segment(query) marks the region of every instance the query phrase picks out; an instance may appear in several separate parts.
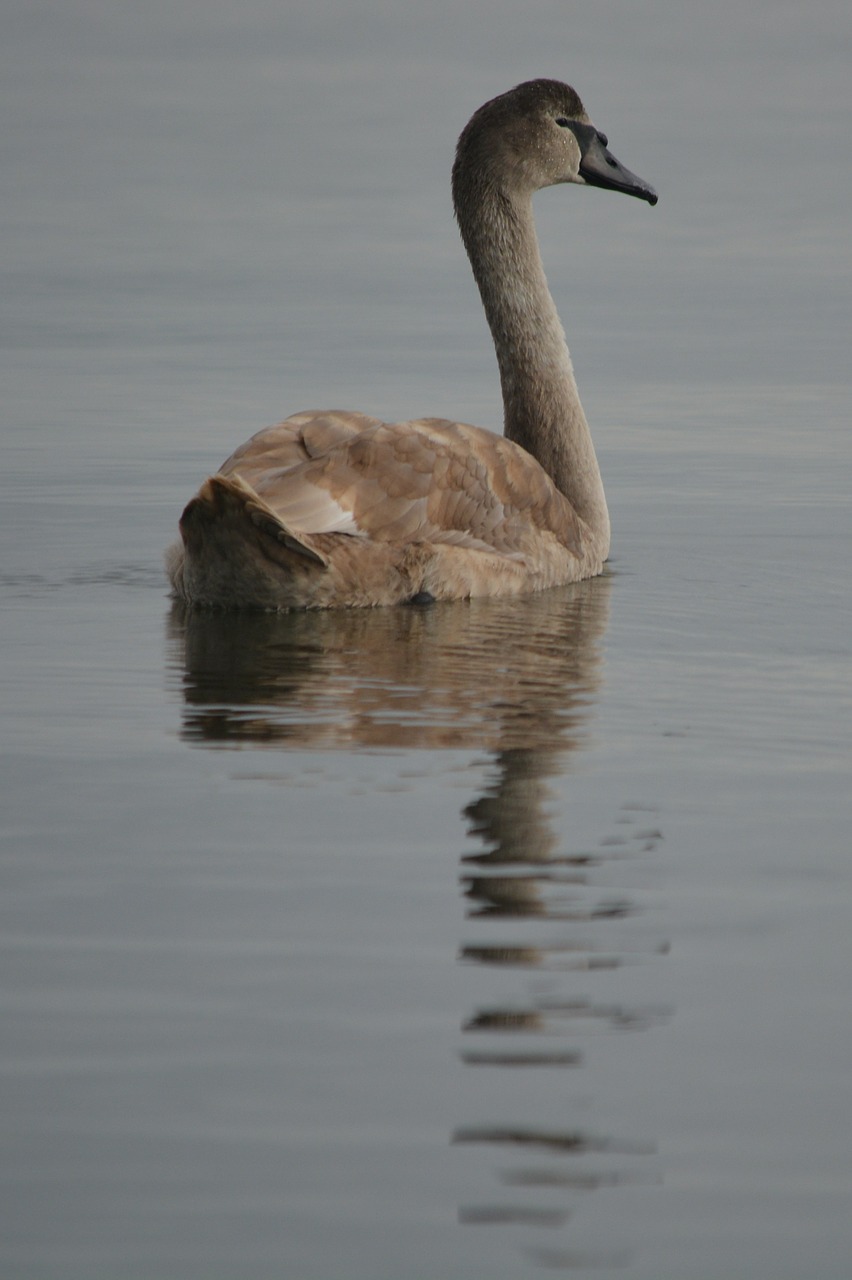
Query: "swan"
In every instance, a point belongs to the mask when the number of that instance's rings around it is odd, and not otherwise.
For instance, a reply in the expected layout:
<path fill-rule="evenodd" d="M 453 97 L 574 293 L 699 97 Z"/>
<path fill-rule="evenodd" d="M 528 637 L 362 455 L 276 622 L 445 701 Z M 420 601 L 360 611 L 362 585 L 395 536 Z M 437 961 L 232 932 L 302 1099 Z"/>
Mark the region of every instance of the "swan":
<path fill-rule="evenodd" d="M 571 86 L 540 78 L 519 85 L 479 107 L 459 137 L 452 175 L 454 210 L 496 348 L 504 405 L 504 435 L 454 421 L 428 418 L 389 424 L 357 412 L 307 411 L 259 432 L 236 450 L 187 505 L 180 520 L 181 541 L 167 552 L 167 569 L 175 595 L 189 605 L 270 609 L 348 607 L 528 593 L 600 574 L 609 553 L 610 523 L 600 472 L 563 332 L 543 271 L 532 211 L 532 195 L 546 186 L 564 183 L 602 187 L 657 203 L 655 190 L 616 161 Z"/>

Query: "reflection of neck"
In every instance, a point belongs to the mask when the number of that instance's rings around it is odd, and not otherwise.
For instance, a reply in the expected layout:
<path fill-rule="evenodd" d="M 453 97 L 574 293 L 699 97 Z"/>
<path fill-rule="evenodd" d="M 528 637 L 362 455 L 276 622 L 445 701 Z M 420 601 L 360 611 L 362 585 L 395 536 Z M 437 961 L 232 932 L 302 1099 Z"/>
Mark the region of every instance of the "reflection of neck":
<path fill-rule="evenodd" d="M 544 807 L 551 794 L 545 778 L 558 771 L 557 752 L 540 749 L 500 751 L 497 756 L 498 776 L 481 797 L 467 806 L 463 812 L 470 820 L 469 833 L 480 838 L 486 846 L 486 852 L 466 858 L 466 862 L 505 864 L 516 862 L 548 862 L 552 856 L 556 841 Z"/>
<path fill-rule="evenodd" d="M 506 436 L 529 452 L 546 470 L 586 526 L 602 560 L 609 550 L 610 525 L 601 477 L 588 425 L 583 411 L 564 334 L 541 264 L 530 197 L 467 181 L 464 169 L 456 173 L 455 196 L 458 222 L 480 292 L 495 345 L 504 400 L 504 427 Z"/>

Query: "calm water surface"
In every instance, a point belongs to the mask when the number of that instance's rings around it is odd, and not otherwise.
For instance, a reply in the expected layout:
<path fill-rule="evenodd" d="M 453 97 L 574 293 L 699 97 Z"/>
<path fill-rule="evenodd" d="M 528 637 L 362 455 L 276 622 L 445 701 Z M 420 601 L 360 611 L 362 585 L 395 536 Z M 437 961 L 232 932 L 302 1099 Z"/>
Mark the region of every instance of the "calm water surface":
<path fill-rule="evenodd" d="M 694 17 L 663 0 L 649 25 L 622 3 L 571 18 L 542 0 L 518 14 L 506 7 L 435 8 L 235 5 L 115 6 L 20 8 L 3 43 L 9 217 L 3 235 L 2 701 L 2 1273 L 18 1280 L 377 1280 L 619 1274 L 634 1280 L 845 1278 L 852 1257 L 850 747 L 852 713 L 848 338 L 850 176 L 839 162 L 849 112 L 847 8 L 710 4 Z M 661 189 L 656 210 L 600 192 L 548 191 L 537 204 L 545 256 L 599 446 L 616 536 L 607 577 L 526 600 L 322 616 L 189 616 L 167 601 L 159 558 L 185 499 L 242 437 L 291 410 L 334 403 L 392 417 L 434 412 L 499 426 L 494 358 L 448 210 L 448 169 L 455 135 L 479 101 L 534 73 L 573 79 L 621 159 Z"/>

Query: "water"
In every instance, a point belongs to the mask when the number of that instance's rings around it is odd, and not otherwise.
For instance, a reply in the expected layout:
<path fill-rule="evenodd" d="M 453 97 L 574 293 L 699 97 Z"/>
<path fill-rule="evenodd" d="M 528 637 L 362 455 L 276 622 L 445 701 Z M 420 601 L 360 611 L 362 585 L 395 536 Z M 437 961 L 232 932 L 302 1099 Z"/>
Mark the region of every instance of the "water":
<path fill-rule="evenodd" d="M 19 1280 L 241 1280 L 534 1276 L 553 1270 L 634 1280 L 835 1277 L 848 1274 L 850 1183 L 850 567 L 848 326 L 850 177 L 841 159 L 849 105 L 847 7 L 605 6 L 568 15 L 561 5 L 451 7 L 226 4 L 28 6 L 8 15 L 3 45 L 5 183 L 2 642 L 2 1272 Z M 543 192 L 537 206 L 543 249 L 599 449 L 614 525 L 614 557 L 606 578 L 529 599 L 319 617 L 186 617 L 166 599 L 159 555 L 197 481 L 251 431 L 299 408 L 340 404 L 391 418 L 432 412 L 496 426 L 500 418 L 493 355 L 448 209 L 448 168 L 455 134 L 479 101 L 535 73 L 572 79 L 621 160 L 660 189 L 656 210 L 601 192 Z"/>

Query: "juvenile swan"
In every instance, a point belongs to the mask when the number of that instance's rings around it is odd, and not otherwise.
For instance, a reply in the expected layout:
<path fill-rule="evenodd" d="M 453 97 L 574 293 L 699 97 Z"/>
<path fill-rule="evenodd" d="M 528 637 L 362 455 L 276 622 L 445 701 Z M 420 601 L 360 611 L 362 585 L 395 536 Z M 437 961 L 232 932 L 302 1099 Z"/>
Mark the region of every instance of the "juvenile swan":
<path fill-rule="evenodd" d="M 538 189 L 563 182 L 604 187 L 657 203 L 655 191 L 615 160 L 573 89 L 557 81 L 535 79 L 482 105 L 460 135 L 452 177 L 454 208 L 496 348 L 504 405 L 504 438 L 480 428 L 437 418 L 387 424 L 356 412 L 308 411 L 252 436 L 208 479 L 182 513 L 180 542 L 166 555 L 175 595 L 192 605 L 274 608 L 393 605 L 401 602 L 526 593 L 598 575 L 609 553 L 610 524 L 600 473 L 562 328 L 542 270 L 530 198 Z"/>

